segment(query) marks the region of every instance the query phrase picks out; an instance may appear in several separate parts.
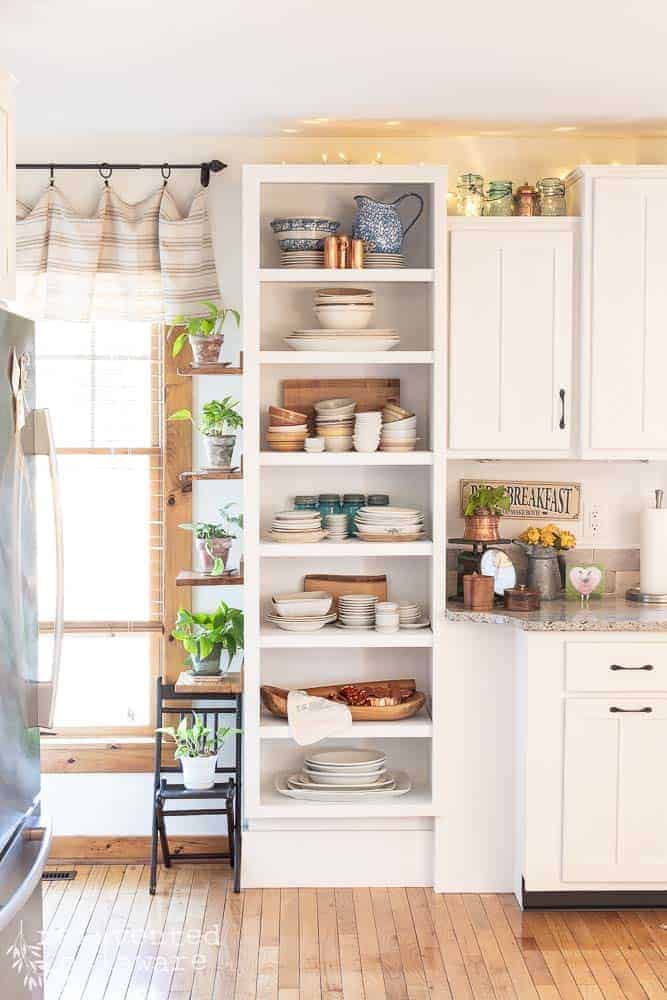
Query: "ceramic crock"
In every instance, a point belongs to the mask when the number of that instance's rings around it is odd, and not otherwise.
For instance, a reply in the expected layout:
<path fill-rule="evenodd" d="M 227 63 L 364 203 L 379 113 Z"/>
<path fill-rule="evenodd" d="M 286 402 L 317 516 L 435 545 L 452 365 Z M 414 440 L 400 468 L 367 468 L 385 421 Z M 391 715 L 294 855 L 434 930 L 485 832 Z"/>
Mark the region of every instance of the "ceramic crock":
<path fill-rule="evenodd" d="M 362 240 L 377 252 L 384 253 L 398 253 L 401 249 L 405 236 L 423 213 L 424 202 L 422 196 L 412 191 L 403 195 L 389 203 L 380 202 L 366 195 L 358 195 L 354 197 L 356 204 L 356 211 L 353 229 L 353 238 Z M 418 212 L 404 229 L 397 206 L 407 198 L 415 198 L 419 203 Z"/>
<path fill-rule="evenodd" d="M 231 464 L 236 439 L 236 435 L 221 435 L 219 436 L 209 435 L 204 436 L 206 450 L 208 459 L 208 466 L 211 468 L 228 468 Z"/>
<path fill-rule="evenodd" d="M 197 757 L 180 757 L 183 774 L 183 782 L 186 789 L 195 790 L 205 790 L 213 787 L 215 780 L 215 771 L 217 760 L 217 754 L 212 754 L 207 756 Z"/>

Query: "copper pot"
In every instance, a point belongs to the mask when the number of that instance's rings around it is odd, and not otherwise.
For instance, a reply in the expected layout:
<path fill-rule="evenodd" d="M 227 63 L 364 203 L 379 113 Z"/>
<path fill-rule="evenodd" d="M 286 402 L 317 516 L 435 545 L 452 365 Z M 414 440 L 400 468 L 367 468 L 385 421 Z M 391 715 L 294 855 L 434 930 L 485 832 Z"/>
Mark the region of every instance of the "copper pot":
<path fill-rule="evenodd" d="M 465 518 L 464 539 L 472 541 L 491 542 L 500 540 L 499 525 L 500 519 L 498 515 L 476 513 Z"/>

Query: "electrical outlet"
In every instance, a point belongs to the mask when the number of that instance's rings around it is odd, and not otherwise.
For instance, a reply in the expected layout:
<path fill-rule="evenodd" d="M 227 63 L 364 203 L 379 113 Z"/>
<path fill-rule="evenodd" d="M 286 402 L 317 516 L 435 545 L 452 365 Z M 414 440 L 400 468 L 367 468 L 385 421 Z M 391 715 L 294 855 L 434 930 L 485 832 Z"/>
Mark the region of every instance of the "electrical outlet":
<path fill-rule="evenodd" d="M 596 503 L 590 505 L 588 521 L 590 535 L 593 539 L 599 537 L 601 533 L 601 524 L 602 520 L 601 505 Z"/>

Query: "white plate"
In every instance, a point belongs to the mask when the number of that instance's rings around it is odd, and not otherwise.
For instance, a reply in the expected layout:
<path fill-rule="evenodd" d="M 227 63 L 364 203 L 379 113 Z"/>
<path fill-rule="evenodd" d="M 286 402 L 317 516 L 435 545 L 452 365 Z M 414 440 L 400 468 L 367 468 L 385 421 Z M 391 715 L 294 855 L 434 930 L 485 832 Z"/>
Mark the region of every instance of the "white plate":
<path fill-rule="evenodd" d="M 355 790 L 347 790 L 335 789 L 327 790 L 300 788 L 291 788 L 287 783 L 287 778 L 295 776 L 287 772 L 280 773 L 275 776 L 275 790 L 283 795 L 301 800 L 318 802 L 352 802 L 363 798 L 372 799 L 401 796 L 407 794 L 411 789 L 411 782 L 409 777 L 405 772 L 397 771 L 393 773 L 395 784 L 394 788 L 386 789 L 380 788 L 372 790 L 359 789 Z"/>
<path fill-rule="evenodd" d="M 327 788 L 336 787 L 364 787 L 373 788 L 382 787 L 394 783 L 393 776 L 384 768 L 379 771 L 371 772 L 335 773 L 302 771 L 292 779 L 306 786 Z"/>
<path fill-rule="evenodd" d="M 419 622 L 411 622 L 409 623 L 399 622 L 399 628 L 406 630 L 415 630 L 425 628 L 430 626 L 430 620 L 427 620 Z"/>

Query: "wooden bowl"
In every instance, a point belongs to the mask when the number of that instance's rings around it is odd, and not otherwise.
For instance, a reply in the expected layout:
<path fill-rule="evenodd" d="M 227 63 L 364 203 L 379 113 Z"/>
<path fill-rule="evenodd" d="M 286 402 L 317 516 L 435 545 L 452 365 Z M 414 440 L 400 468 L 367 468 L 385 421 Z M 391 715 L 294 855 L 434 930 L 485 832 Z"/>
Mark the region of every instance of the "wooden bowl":
<path fill-rule="evenodd" d="M 271 426 L 282 426 L 299 425 L 307 423 L 308 419 L 307 415 L 299 412 L 273 406 L 269 406 L 269 415 Z"/>

